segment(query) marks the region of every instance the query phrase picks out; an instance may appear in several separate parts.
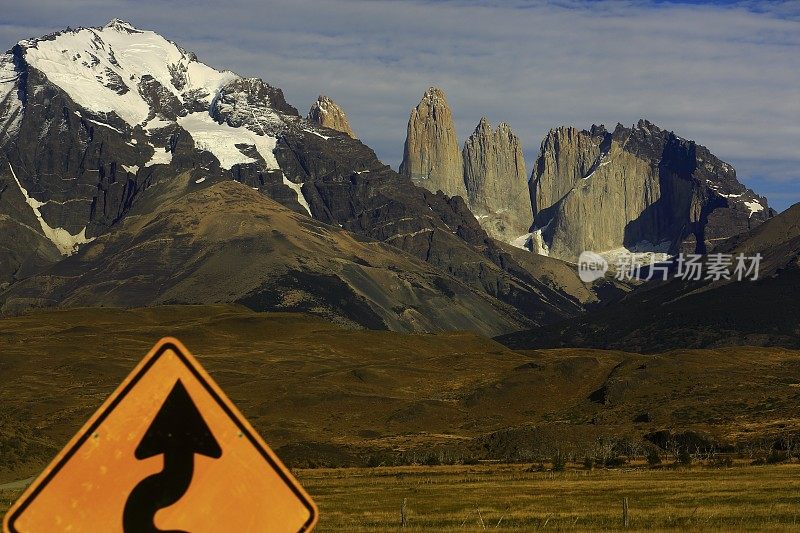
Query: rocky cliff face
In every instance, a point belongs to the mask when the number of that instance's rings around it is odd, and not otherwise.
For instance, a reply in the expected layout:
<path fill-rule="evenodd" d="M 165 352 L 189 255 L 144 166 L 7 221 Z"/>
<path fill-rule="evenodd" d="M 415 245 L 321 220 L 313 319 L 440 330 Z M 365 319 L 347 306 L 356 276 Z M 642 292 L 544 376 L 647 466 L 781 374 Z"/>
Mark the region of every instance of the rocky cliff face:
<path fill-rule="evenodd" d="M 343 109 L 330 98 L 321 94 L 311 107 L 307 116 L 308 120 L 321 126 L 345 133 L 352 138 L 356 137 L 350 126 L 346 115 Z"/>
<path fill-rule="evenodd" d="M 403 159 L 400 168 L 400 174 L 409 178 L 415 183 L 433 192 L 441 191 L 450 196 L 467 197 L 463 176 L 463 164 L 452 116 L 445 94 L 441 89 L 431 87 L 426 92 L 420 102 L 412 111 L 409 119 Z"/>
<path fill-rule="evenodd" d="M 521 143 L 508 124 L 502 122 L 494 132 L 485 116 L 480 121 L 472 135 L 466 141 L 462 152 L 464 168 L 464 179 L 470 208 L 489 235 L 500 240 L 509 242 L 528 232 L 532 222 L 532 211 L 528 191 L 527 176 Z"/>
<path fill-rule="evenodd" d="M 533 244 L 552 256 L 574 261 L 582 250 L 609 252 L 623 247 L 635 251 L 655 251 L 667 253 L 690 252 L 705 253 L 721 240 L 751 228 L 773 216 L 765 200 L 738 182 L 733 168 L 717 158 L 705 148 L 643 120 L 631 128 L 618 125 L 611 133 L 601 125 L 582 131 L 567 127 L 551 130 L 544 140 L 530 180 L 530 190 L 535 220 Z"/>

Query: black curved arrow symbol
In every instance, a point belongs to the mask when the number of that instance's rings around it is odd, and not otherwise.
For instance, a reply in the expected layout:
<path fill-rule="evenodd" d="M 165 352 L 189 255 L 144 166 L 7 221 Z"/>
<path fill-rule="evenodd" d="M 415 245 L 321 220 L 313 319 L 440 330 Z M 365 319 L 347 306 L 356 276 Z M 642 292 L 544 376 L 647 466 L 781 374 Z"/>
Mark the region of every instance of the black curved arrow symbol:
<path fill-rule="evenodd" d="M 154 523 L 154 516 L 158 510 L 172 505 L 181 499 L 190 486 L 193 475 L 195 454 L 216 458 L 222 457 L 222 450 L 180 380 L 178 379 L 135 451 L 135 457 L 140 460 L 160 455 L 164 455 L 164 466 L 161 472 L 149 476 L 136 485 L 127 499 L 123 513 L 123 529 L 125 533 L 187 533 L 180 531 L 165 531 L 157 528 Z"/>

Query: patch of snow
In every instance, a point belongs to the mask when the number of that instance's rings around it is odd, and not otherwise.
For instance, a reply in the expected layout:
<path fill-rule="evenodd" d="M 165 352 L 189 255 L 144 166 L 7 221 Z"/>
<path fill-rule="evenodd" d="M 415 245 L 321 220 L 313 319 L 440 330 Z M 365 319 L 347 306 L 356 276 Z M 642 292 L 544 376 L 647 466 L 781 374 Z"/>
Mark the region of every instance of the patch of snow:
<path fill-rule="evenodd" d="M 197 147 L 213 154 L 218 160 L 222 168 L 229 170 L 236 164 L 254 163 L 256 160 L 244 154 L 235 146 L 238 144 L 254 146 L 266 163 L 266 169 L 279 169 L 278 164 L 273 152 L 278 139 L 268 135 L 260 135 L 244 127 L 235 128 L 225 124 L 219 124 L 207 113 L 194 113 L 178 119 L 178 124 L 184 129 L 190 133 Z"/>
<path fill-rule="evenodd" d="M 388 241 L 400 238 L 407 237 L 412 237 L 417 235 L 435 231 L 431 228 L 426 228 L 424 229 L 408 233 L 397 234 L 390 237 L 386 239 Z"/>
<path fill-rule="evenodd" d="M 550 251 L 547 243 L 544 238 L 543 233 L 547 226 L 543 227 L 545 228 L 540 228 L 531 233 L 531 250 L 535 253 L 545 256 L 549 256 Z"/>
<path fill-rule="evenodd" d="M 756 213 L 764 210 L 764 208 L 759 202 L 754 200 L 755 201 L 750 201 L 744 202 L 744 205 L 749 208 L 750 212 L 749 217 Z"/>
<path fill-rule="evenodd" d="M 199 184 L 204 182 L 206 179 L 205 177 L 201 177 L 201 178 L 195 180 L 195 184 Z"/>
<path fill-rule="evenodd" d="M 530 250 L 530 247 L 529 247 L 533 233 L 526 233 L 510 241 L 511 245 L 521 249 Z"/>
<path fill-rule="evenodd" d="M 521 236 L 511 242 L 512 245 L 529 250 L 539 255 L 549 256 L 550 252 L 549 246 L 544 237 L 544 233 L 552 223 L 554 219 L 551 219 L 548 223 L 541 227 L 535 228 L 533 232 L 528 233 Z"/>
<path fill-rule="evenodd" d="M 30 206 L 41 227 L 43 235 L 51 241 L 57 248 L 62 255 L 68 256 L 73 254 L 81 244 L 91 242 L 94 238 L 86 238 L 86 226 L 79 233 L 74 235 L 65 229 L 58 227 L 51 227 L 44 219 L 40 211 L 40 207 L 46 204 L 31 197 L 19 180 L 9 161 L 9 167 L 13 177 L 25 199 L 26 203 Z"/>
<path fill-rule="evenodd" d="M 600 163 L 593 167 L 588 174 L 584 177 L 582 179 L 586 180 L 593 176 L 594 173 L 600 168 L 605 166 L 611 162 L 611 159 L 605 159 L 606 155 L 604 153 L 601 157 Z"/>
<path fill-rule="evenodd" d="M 123 169 L 132 174 L 137 174 L 139 167 L 136 165 L 121 165 Z"/>
<path fill-rule="evenodd" d="M 510 241 L 509 244 L 518 248 L 527 250 L 540 255 L 549 256 L 549 247 L 543 237 L 543 232 L 546 227 L 544 228 L 539 228 L 532 232 L 524 234 Z"/>
<path fill-rule="evenodd" d="M 296 192 L 297 198 L 298 203 L 305 208 L 309 215 L 309 216 L 313 216 L 310 211 L 310 207 L 304 196 L 302 192 L 301 184 L 298 184 L 291 181 L 283 174 L 283 183 L 291 188 Z"/>
<path fill-rule="evenodd" d="M 172 160 L 172 153 L 165 148 L 154 148 L 154 153 L 150 161 L 145 164 L 145 168 L 158 164 L 169 165 Z"/>
<path fill-rule="evenodd" d="M 207 91 L 212 97 L 216 96 L 220 89 L 232 81 L 240 77 L 230 71 L 218 71 L 211 67 L 195 60 L 188 63 L 187 70 L 187 89 L 192 90 L 203 89 Z"/>
<path fill-rule="evenodd" d="M 91 119 L 86 119 L 87 121 L 106 128 L 110 129 L 119 133 L 122 134 L 123 132 L 116 128 L 106 123 L 98 121 Z"/>
<path fill-rule="evenodd" d="M 19 98 L 17 92 L 17 83 L 19 78 L 19 74 L 15 68 L 12 54 L 4 54 L 0 56 L 0 129 L 6 128 L 6 133 L 11 136 L 18 130 L 22 117 L 22 103 Z"/>
<path fill-rule="evenodd" d="M 304 129 L 303 131 L 313 134 L 326 140 L 330 139 L 330 137 L 329 136 L 325 136 L 315 131 L 308 129 Z"/>
<path fill-rule="evenodd" d="M 730 198 L 736 198 L 740 197 L 744 195 L 744 193 L 734 194 L 728 194 L 720 193 L 718 192 L 719 195 L 723 197 Z"/>
<path fill-rule="evenodd" d="M 147 122 L 144 126 L 145 131 L 149 132 L 164 128 L 175 124 L 174 122 L 166 120 L 157 117 Z"/>

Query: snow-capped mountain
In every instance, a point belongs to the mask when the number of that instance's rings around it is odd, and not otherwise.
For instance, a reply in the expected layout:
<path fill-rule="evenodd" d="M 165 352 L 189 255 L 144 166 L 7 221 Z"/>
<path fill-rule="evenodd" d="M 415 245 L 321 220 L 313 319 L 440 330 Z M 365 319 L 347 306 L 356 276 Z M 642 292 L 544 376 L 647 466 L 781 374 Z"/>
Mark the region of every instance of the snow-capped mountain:
<path fill-rule="evenodd" d="M 424 331 L 441 327 L 468 327 L 492 334 L 573 315 L 598 299 L 596 289 L 582 285 L 571 267 L 491 241 L 462 200 L 420 189 L 377 160 L 373 151 L 351 136 L 304 119 L 286 101 L 281 91 L 260 79 L 247 78 L 203 64 L 193 54 L 157 34 L 116 19 L 103 27 L 70 29 L 40 38 L 21 41 L 0 59 L 0 249 L 0 306 L 7 312 L 20 312 L 34 305 L 122 305 L 205 300 L 187 296 L 186 287 L 215 284 L 207 272 L 229 277 L 235 286 L 207 297 L 211 301 L 241 301 L 259 309 L 320 310 L 354 324 Z M 427 263 L 432 270 L 379 267 L 396 261 L 371 264 L 353 256 L 345 237 L 328 239 L 331 263 L 320 270 L 310 266 L 302 239 L 282 240 L 279 235 L 319 234 L 318 223 L 369 241 L 381 241 L 398 252 Z M 251 247 L 272 223 L 258 194 L 285 205 L 301 218 L 283 218 L 293 229 L 271 228 L 279 260 L 245 275 L 233 258 L 250 257 L 237 251 Z M 207 202 L 228 202 L 232 196 L 242 201 L 240 223 L 254 226 L 245 239 L 239 226 L 214 225 L 213 233 L 199 226 L 189 198 L 203 198 L 202 210 L 225 213 Z M 434 317 L 431 289 L 451 304 L 471 309 L 475 316 L 458 326 Z M 186 224 L 136 226 L 173 204 L 184 206 L 172 215 L 187 218 Z M 194 194 L 230 181 L 259 192 L 254 196 L 216 188 L 214 194 Z M 175 231 L 198 236 L 187 241 Z M 315 218 L 314 225 L 301 222 L 307 216 Z"/>
<path fill-rule="evenodd" d="M 256 79 L 244 79 L 229 71 L 219 71 L 198 61 L 195 56 L 154 32 L 140 30 L 125 22 L 116 19 L 104 27 L 68 30 L 37 39 L 24 40 L 0 58 L 0 100 L 2 144 L 8 155 L 7 169 L 36 219 L 34 233 L 38 229 L 62 255 L 68 255 L 113 224 L 129 206 L 137 191 L 158 176 L 158 167 L 173 167 L 173 157 L 181 157 L 181 133 L 190 135 L 196 151 L 206 152 L 211 175 L 240 166 L 251 166 L 260 173 L 280 170 L 274 153 L 277 137 L 285 125 L 281 114 L 296 115 L 296 111 L 285 103 L 281 92 Z M 297 185 L 280 176 L 293 190 L 300 206 L 306 204 Z M 44 255 L 52 256 L 45 243 L 38 247 Z M 186 171 L 186 161 L 174 165 Z"/>

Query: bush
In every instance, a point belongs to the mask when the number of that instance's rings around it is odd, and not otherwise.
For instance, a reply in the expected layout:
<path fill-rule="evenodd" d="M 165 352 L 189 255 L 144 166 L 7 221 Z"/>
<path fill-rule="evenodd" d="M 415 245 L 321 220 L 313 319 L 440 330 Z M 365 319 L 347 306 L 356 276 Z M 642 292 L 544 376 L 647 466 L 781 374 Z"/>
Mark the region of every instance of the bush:
<path fill-rule="evenodd" d="M 648 465 L 652 467 L 656 466 L 661 464 L 662 460 L 661 461 L 661 456 L 658 450 L 652 447 L 648 452 L 646 457 Z"/>
<path fill-rule="evenodd" d="M 787 453 L 783 451 L 773 450 L 767 458 L 766 461 L 767 464 L 776 464 L 786 462 L 789 458 Z"/>
<path fill-rule="evenodd" d="M 557 452 L 553 457 L 552 462 L 552 466 L 553 464 L 552 470 L 556 472 L 561 472 L 565 470 L 566 466 L 566 457 L 562 452 Z"/>
<path fill-rule="evenodd" d="M 584 466 L 584 468 L 588 470 L 592 470 L 594 467 L 594 462 L 593 458 L 589 457 L 585 457 L 583 462 Z"/>
<path fill-rule="evenodd" d="M 678 461 L 680 465 L 688 466 L 692 464 L 692 457 L 690 452 L 688 448 L 684 447 L 680 449 L 678 456 Z"/>
<path fill-rule="evenodd" d="M 441 461 L 438 456 L 434 454 L 430 454 L 424 459 L 423 464 L 426 466 L 437 466 L 441 464 Z"/>

